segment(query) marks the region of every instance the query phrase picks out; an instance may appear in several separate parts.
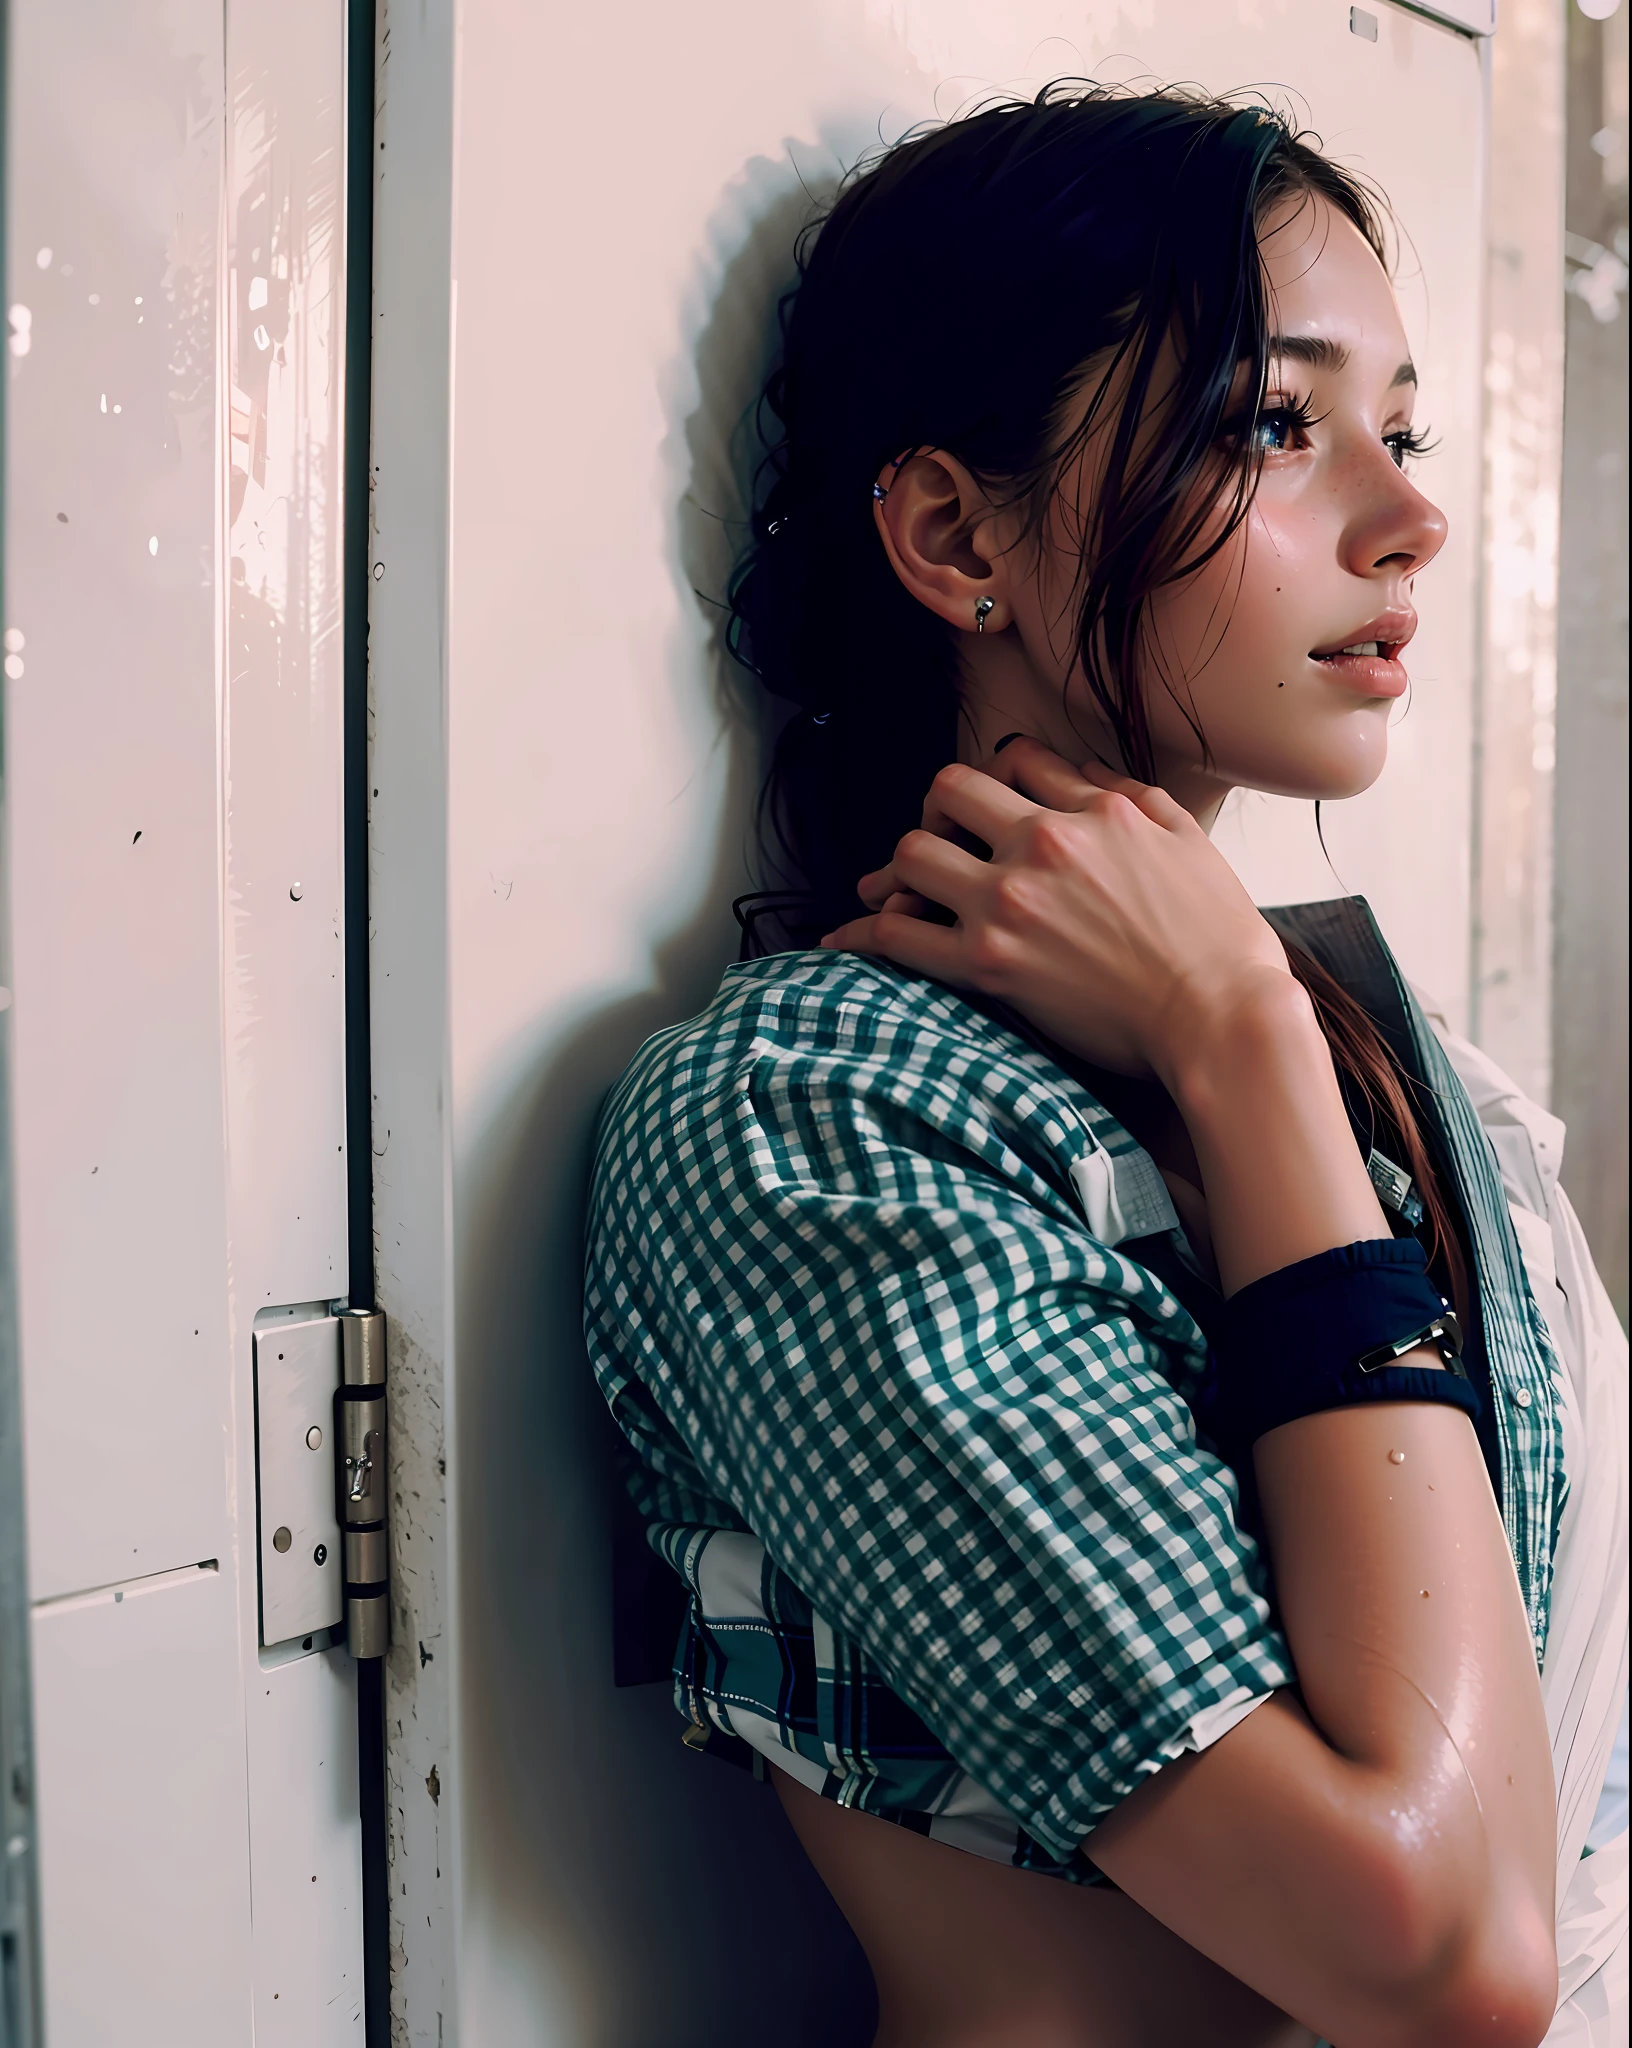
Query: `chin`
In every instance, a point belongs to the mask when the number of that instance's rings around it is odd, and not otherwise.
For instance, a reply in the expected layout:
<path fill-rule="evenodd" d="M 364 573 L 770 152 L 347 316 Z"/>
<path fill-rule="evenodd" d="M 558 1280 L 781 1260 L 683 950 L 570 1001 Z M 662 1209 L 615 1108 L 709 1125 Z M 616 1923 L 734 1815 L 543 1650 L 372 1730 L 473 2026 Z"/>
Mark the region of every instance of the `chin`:
<path fill-rule="evenodd" d="M 1387 760 L 1386 739 L 1384 745 L 1336 749 L 1311 749 L 1305 754 L 1282 752 L 1274 759 L 1243 762 L 1225 771 L 1227 779 L 1235 786 L 1302 801 L 1335 802 L 1356 796 L 1371 788 L 1381 774 Z"/>

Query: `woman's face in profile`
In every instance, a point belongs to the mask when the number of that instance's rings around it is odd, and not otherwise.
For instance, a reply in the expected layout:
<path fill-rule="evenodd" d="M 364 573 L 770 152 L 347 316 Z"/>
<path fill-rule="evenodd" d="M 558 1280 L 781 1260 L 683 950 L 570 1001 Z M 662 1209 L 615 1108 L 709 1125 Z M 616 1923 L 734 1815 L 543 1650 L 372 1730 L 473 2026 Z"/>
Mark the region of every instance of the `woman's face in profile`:
<path fill-rule="evenodd" d="M 1149 612 L 1154 661 L 1146 697 L 1161 782 L 1192 807 L 1236 785 L 1316 800 L 1350 796 L 1371 785 L 1384 764 L 1390 715 L 1408 687 L 1407 645 L 1415 629 L 1413 581 L 1444 543 L 1446 520 L 1400 466 L 1410 451 L 1416 384 L 1403 327 L 1386 274 L 1357 229 L 1321 199 L 1292 204 L 1271 219 L 1262 238 L 1276 337 L 1260 430 L 1262 474 L 1247 519 L 1216 557 L 1186 582 L 1155 594 Z M 1059 598 L 1050 592 L 1046 547 L 1037 575 L 1011 585 L 1016 625 L 1040 682 L 1056 693 L 1063 682 Z M 1067 683 L 1074 723 L 1087 735 L 1098 722 L 1078 674 Z"/>

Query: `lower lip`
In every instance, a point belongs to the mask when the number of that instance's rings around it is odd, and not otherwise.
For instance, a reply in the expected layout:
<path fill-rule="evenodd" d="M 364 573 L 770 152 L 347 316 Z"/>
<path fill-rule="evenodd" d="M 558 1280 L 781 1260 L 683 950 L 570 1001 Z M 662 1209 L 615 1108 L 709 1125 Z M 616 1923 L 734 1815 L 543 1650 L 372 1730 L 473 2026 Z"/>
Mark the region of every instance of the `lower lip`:
<path fill-rule="evenodd" d="M 1402 696 L 1410 685 L 1406 669 L 1396 657 L 1341 655 L 1316 657 L 1316 665 L 1334 680 L 1357 694 L 1383 699 L 1396 699 Z"/>

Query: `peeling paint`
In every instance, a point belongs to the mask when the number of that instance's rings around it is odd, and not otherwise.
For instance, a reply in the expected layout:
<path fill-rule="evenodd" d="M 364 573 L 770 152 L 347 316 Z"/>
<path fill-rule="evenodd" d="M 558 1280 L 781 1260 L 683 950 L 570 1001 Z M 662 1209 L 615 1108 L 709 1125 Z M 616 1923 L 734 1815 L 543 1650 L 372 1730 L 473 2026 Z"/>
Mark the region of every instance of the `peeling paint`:
<path fill-rule="evenodd" d="M 449 1704 L 443 1665 L 428 1673 L 443 1642 L 443 1568 L 447 1543 L 442 1366 L 407 1330 L 394 1308 L 392 1276 L 381 1267 L 381 1295 L 388 1312 L 388 1368 L 393 1416 L 390 1436 L 392 1645 L 386 1663 L 388 1842 L 390 1880 L 392 2048 L 429 2048 L 441 2039 L 441 2015 L 453 1996 L 452 1891 L 440 1808 L 450 1765 Z"/>

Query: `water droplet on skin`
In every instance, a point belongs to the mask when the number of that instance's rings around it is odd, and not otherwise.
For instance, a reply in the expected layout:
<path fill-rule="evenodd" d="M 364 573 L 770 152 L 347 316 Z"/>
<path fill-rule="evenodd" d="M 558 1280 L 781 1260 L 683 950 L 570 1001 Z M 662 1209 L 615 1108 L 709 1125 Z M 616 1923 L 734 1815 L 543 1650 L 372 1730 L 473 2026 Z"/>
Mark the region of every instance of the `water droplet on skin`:
<path fill-rule="evenodd" d="M 1395 1465 L 1403 1465 L 1406 1455 L 1402 1450 L 1392 1449 L 1388 1452 L 1388 1461 Z"/>
<path fill-rule="evenodd" d="M 303 885 L 297 882 L 291 885 L 289 894 L 292 901 L 300 901 L 303 895 Z"/>

